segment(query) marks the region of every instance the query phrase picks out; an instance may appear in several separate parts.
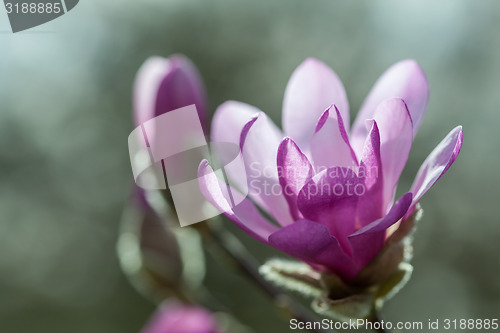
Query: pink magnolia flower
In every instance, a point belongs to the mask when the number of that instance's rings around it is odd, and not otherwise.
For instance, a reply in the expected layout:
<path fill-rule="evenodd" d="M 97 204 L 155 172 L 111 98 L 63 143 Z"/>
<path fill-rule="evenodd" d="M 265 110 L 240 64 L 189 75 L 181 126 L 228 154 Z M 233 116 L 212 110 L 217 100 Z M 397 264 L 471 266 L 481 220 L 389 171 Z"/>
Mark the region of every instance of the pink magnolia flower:
<path fill-rule="evenodd" d="M 165 181 L 165 174 L 170 184 L 178 184 L 189 179 L 196 179 L 198 165 L 188 161 L 197 158 L 195 151 L 181 156 L 177 154 L 206 144 L 206 139 L 208 111 L 205 88 L 200 75 L 191 61 L 183 55 L 173 55 L 168 58 L 152 57 L 146 60 L 139 70 L 135 79 L 133 100 L 134 110 L 133 114 L 135 123 L 138 127 L 129 135 L 129 150 L 135 183 L 145 189 L 165 189 L 167 185 Z M 183 197 L 183 190 L 178 188 L 174 194 L 167 190 L 164 194 L 171 205 L 176 198 L 181 207 L 189 205 L 184 203 L 189 201 L 190 197 Z M 186 216 L 185 212 L 180 211 L 179 216 Z M 200 195 L 202 203 L 204 198 Z"/>
<path fill-rule="evenodd" d="M 193 306 L 184 306 L 177 304 L 170 304 L 166 303 L 161 305 L 145 327 L 141 331 L 141 333 L 220 333 L 217 327 L 217 323 L 211 313 L 202 308 Z"/>
<path fill-rule="evenodd" d="M 247 172 L 248 197 L 240 204 L 233 208 L 231 204 L 236 191 L 218 180 L 207 162 L 203 161 L 199 166 L 200 189 L 210 202 L 245 231 L 257 239 L 308 263 L 317 270 L 334 272 L 347 281 L 352 280 L 381 250 L 388 235 L 388 229 L 409 216 L 420 199 L 447 170 L 456 159 L 462 144 L 462 130 L 460 126 L 452 130 L 424 161 L 410 190 L 395 202 L 394 198 L 397 183 L 408 157 L 412 142 L 424 115 L 428 98 L 428 83 L 419 65 L 414 60 L 405 60 L 394 65 L 383 74 L 370 92 L 350 130 L 348 100 L 341 81 L 329 67 L 315 59 L 307 59 L 295 70 L 286 88 L 283 106 L 283 132 L 262 112 L 256 108 L 239 102 L 226 102 L 217 109 L 212 122 L 211 139 L 216 142 L 239 143 Z M 278 222 L 277 226 L 261 215 L 257 206 Z M 229 179 L 235 176 L 228 172 Z"/>

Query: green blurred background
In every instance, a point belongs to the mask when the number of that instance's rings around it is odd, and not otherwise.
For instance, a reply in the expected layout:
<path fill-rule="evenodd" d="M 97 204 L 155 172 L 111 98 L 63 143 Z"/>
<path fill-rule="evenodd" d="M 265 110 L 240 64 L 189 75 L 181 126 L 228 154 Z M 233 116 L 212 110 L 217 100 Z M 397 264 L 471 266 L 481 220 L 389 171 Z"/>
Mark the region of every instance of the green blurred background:
<path fill-rule="evenodd" d="M 133 186 L 126 139 L 133 128 L 131 117 L 131 90 L 136 71 L 148 56 L 184 53 L 196 63 L 208 89 L 211 111 L 228 99 L 239 100 L 262 108 L 279 124 L 283 93 L 290 74 L 307 56 L 317 57 L 331 66 L 343 81 L 354 113 L 376 79 L 390 65 L 401 59 L 415 58 L 429 77 L 431 95 L 427 113 L 417 136 L 399 190 L 408 189 L 419 166 L 430 151 L 455 125 L 464 125 L 464 143 L 461 155 L 450 171 L 421 201 L 425 212 L 415 240 L 414 276 L 406 288 L 387 305 L 381 316 L 387 320 L 425 321 L 429 319 L 498 318 L 500 313 L 500 277 L 499 158 L 500 98 L 500 2 L 492 0 L 397 1 L 271 0 L 178 0 L 110 1 L 82 0 L 73 11 L 54 21 L 24 33 L 11 34 L 4 10 L 0 11 L 0 332 L 92 332 L 115 333 L 138 332 L 155 306 L 137 293 L 121 273 L 115 249 L 122 211 Z M 208 279 L 247 325 L 256 327 L 256 332 L 287 332 L 287 323 L 265 305 L 265 296 L 240 285 L 241 277 L 224 271 L 211 261 Z M 241 235 L 260 258 L 278 254 Z"/>

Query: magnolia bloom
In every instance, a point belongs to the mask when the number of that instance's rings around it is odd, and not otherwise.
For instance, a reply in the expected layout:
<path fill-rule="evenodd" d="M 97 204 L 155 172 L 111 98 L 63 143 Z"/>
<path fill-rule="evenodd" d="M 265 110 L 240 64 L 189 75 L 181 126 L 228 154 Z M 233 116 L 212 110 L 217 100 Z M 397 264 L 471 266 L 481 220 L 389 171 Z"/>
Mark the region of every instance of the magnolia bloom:
<path fill-rule="evenodd" d="M 193 306 L 184 306 L 176 304 L 170 304 L 166 303 L 161 305 L 145 327 L 141 331 L 141 333 L 220 333 L 217 327 L 217 324 L 212 314 L 205 309 Z"/>
<path fill-rule="evenodd" d="M 179 222 L 185 225 L 203 220 L 204 215 L 192 209 L 192 201 L 204 203 L 205 199 L 199 192 L 196 180 L 198 163 L 208 150 L 206 139 L 206 130 L 208 111 L 205 89 L 200 75 L 190 60 L 181 55 L 173 55 L 168 58 L 152 57 L 143 64 L 137 74 L 134 87 L 134 120 L 137 128 L 128 136 L 129 150 L 134 179 L 139 187 L 146 189 L 166 189 L 165 175 L 171 190 L 162 192 L 170 205 L 175 204 Z M 194 178 L 193 183 L 173 189 L 173 185 L 183 184 Z"/>
<path fill-rule="evenodd" d="M 452 130 L 424 161 L 410 190 L 395 201 L 396 185 L 407 160 L 413 139 L 423 118 L 428 100 L 428 83 L 419 65 L 413 59 L 399 62 L 387 70 L 376 83 L 363 104 L 351 129 L 348 100 L 341 81 L 329 67 L 315 59 L 307 59 L 295 70 L 286 88 L 283 105 L 282 131 L 258 108 L 237 102 L 226 102 L 216 110 L 211 127 L 211 139 L 215 142 L 230 142 L 239 144 L 247 173 L 248 197 L 234 207 L 231 203 L 238 192 L 218 179 L 206 160 L 199 165 L 200 189 L 207 199 L 237 225 L 255 238 L 309 264 L 318 271 L 335 273 L 345 281 L 351 281 L 381 251 L 390 231 L 401 226 L 424 194 L 447 171 L 458 155 L 462 144 L 462 130 L 460 126 Z M 262 215 L 257 207 L 264 211 L 278 223 L 271 223 Z M 232 179 L 232 184 L 240 184 L 242 179 Z M 228 171 L 229 179 L 237 177 Z"/>

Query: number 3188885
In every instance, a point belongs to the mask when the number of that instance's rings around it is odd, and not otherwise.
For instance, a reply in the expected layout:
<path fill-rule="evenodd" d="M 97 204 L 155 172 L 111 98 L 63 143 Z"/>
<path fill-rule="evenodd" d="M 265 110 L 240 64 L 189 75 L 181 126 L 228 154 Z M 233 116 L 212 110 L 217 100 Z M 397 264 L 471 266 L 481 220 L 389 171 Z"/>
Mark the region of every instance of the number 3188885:
<path fill-rule="evenodd" d="M 27 14 L 44 14 L 42 13 L 53 14 L 51 13 L 57 14 L 61 12 L 61 3 L 16 3 L 14 4 L 10 3 L 5 4 L 8 15 L 9 14 L 13 13 L 20 14 L 18 13 Z"/>

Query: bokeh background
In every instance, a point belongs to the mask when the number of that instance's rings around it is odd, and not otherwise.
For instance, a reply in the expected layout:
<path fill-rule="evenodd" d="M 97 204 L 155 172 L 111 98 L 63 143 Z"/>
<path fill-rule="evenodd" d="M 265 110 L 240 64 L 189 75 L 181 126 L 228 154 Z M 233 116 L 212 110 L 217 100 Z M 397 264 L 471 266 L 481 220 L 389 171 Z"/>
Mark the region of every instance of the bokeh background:
<path fill-rule="evenodd" d="M 414 278 L 386 307 L 381 316 L 387 320 L 425 321 L 429 319 L 498 318 L 500 311 L 500 231 L 499 194 L 500 59 L 500 2 L 492 0 L 397 1 L 273 0 L 175 0 L 113 1 L 82 0 L 75 9 L 57 20 L 24 33 L 12 34 L 2 7 L 0 17 L 0 332 L 92 332 L 115 333 L 138 332 L 156 306 L 132 288 L 120 269 L 115 249 L 123 208 L 131 194 L 132 180 L 126 140 L 133 127 L 131 119 L 131 90 L 136 71 L 148 56 L 184 53 L 196 63 L 207 86 L 211 109 L 229 99 L 250 103 L 267 112 L 279 125 L 283 92 L 291 72 L 307 57 L 314 56 L 332 66 L 344 82 L 353 112 L 357 111 L 370 87 L 384 70 L 400 59 L 415 58 L 429 77 L 431 93 L 427 114 L 418 133 L 399 190 L 408 189 L 419 166 L 436 144 L 456 125 L 464 125 L 464 146 L 456 164 L 421 201 L 425 212 L 415 238 Z M 255 327 L 257 332 L 287 332 L 287 323 L 265 305 L 266 299 L 239 276 L 219 268 L 217 262 L 210 262 L 207 278 L 246 325 Z M 264 248 L 244 235 L 240 236 L 261 259 L 278 254 Z"/>

